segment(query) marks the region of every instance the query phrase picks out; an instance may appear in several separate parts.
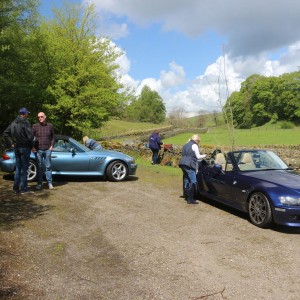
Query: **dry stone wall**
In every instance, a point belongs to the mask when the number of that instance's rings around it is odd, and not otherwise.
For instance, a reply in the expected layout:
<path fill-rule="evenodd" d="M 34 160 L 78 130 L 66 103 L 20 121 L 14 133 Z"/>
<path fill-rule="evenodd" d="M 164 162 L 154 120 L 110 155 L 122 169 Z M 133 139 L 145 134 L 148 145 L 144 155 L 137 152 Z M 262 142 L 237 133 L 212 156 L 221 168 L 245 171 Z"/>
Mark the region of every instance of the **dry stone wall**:
<path fill-rule="evenodd" d="M 259 146 L 235 147 L 235 150 L 246 149 L 265 149 L 270 150 L 274 152 L 284 160 L 287 164 L 296 169 L 300 169 L 300 145 L 291 145 L 287 146 L 283 145 L 265 145 L 263 146 Z M 133 156 L 137 155 L 147 159 L 151 160 L 151 150 L 147 146 L 147 142 L 135 141 L 125 141 L 121 143 L 106 142 L 102 143 L 105 148 L 110 149 L 118 150 L 127 153 L 129 153 Z M 179 146 L 170 144 L 163 147 L 160 152 L 161 165 L 165 165 L 177 167 L 180 159 L 181 155 L 182 146 Z M 201 145 L 201 152 L 209 155 L 217 148 L 213 145 Z M 218 148 L 223 152 L 227 152 L 231 150 L 230 147 L 222 147 Z"/>

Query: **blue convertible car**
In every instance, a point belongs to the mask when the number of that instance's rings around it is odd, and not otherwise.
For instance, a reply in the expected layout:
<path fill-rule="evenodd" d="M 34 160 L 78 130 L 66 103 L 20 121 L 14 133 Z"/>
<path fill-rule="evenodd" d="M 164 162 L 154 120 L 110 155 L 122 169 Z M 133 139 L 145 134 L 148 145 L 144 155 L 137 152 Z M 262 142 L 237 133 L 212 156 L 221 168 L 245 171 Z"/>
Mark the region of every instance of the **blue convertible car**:
<path fill-rule="evenodd" d="M 55 143 L 52 154 L 52 174 L 57 175 L 95 176 L 102 176 L 109 179 L 111 181 L 123 181 L 130 175 L 135 175 L 137 167 L 134 158 L 120 152 L 102 149 L 96 150 L 91 150 L 72 138 L 67 136 L 57 135 L 55 138 Z M 15 169 L 15 156 L 13 150 L 7 150 L 2 154 L 2 158 L 0 160 L 0 166 L 2 171 L 10 173 L 13 173 Z M 35 155 L 31 152 L 30 164 L 28 171 L 28 181 L 35 181 L 37 176 L 37 171 Z"/>
<path fill-rule="evenodd" d="M 265 150 L 244 150 L 229 152 L 226 155 L 220 152 L 215 154 L 214 159 L 201 161 L 199 165 L 199 172 L 197 173 L 198 185 L 198 193 L 212 199 L 237 209 L 248 213 L 250 220 L 254 225 L 264 228 L 268 227 L 273 223 L 290 226 L 300 227 L 300 175 L 286 165 L 274 152 Z"/>

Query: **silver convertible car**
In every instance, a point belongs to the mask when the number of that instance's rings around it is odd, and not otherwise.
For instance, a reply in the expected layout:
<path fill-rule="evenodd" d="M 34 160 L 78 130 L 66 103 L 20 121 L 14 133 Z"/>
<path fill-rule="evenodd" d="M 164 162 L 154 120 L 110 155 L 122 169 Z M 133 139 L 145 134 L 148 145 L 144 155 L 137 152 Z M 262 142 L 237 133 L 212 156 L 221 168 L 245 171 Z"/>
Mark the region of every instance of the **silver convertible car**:
<path fill-rule="evenodd" d="M 91 150 L 74 139 L 68 136 L 58 135 L 55 138 L 55 143 L 52 154 L 52 175 L 59 175 L 92 176 L 101 176 L 111 181 L 123 181 L 130 175 L 135 175 L 137 167 L 134 158 L 121 152 L 103 149 Z M 15 171 L 15 155 L 13 149 L 3 151 L 2 157 L 0 160 L 0 167 L 3 172 L 12 173 Z M 36 181 L 37 173 L 36 159 L 34 153 L 31 153 L 30 159 L 30 163 L 28 171 L 28 181 Z"/>

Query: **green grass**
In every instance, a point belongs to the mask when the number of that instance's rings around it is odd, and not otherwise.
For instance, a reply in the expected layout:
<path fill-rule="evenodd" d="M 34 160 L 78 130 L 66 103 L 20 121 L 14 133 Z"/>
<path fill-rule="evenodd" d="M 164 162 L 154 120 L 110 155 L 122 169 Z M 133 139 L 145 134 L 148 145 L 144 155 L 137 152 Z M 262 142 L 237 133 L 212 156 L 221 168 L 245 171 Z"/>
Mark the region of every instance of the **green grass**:
<path fill-rule="evenodd" d="M 144 167 L 142 168 L 148 168 L 152 170 L 157 172 L 175 176 L 179 176 L 182 175 L 182 172 L 180 168 L 175 168 L 171 166 L 163 166 L 163 168 L 159 165 L 151 165 L 151 161 L 146 159 L 142 157 L 135 156 L 135 160 L 138 165 L 138 168 Z"/>
<path fill-rule="evenodd" d="M 275 124 L 268 124 L 261 127 L 250 129 L 234 129 L 235 146 L 273 145 L 300 145 L 300 127 L 296 127 L 289 129 L 280 129 L 280 123 Z M 159 124 L 132 122 L 128 122 L 119 120 L 111 120 L 104 125 L 101 129 L 95 130 L 88 135 L 97 140 L 101 140 L 102 137 L 142 133 L 143 131 L 148 132 L 157 129 L 170 127 L 165 124 Z M 217 147 L 226 146 L 231 146 L 231 140 L 229 134 L 229 132 L 225 126 L 215 128 L 210 128 L 207 134 L 201 134 L 201 145 L 213 145 Z M 169 144 L 181 145 L 185 144 L 190 137 L 197 132 L 189 132 L 162 140 L 164 143 Z"/>
<path fill-rule="evenodd" d="M 158 129 L 166 127 L 168 127 L 168 125 L 156 124 L 150 123 L 130 122 L 119 120 L 111 120 L 107 122 L 106 122 L 102 128 L 97 130 L 95 130 L 90 134 L 92 138 L 100 140 L 102 138 L 100 137 L 112 136 L 128 134 L 128 135 L 140 132 Z"/>
<path fill-rule="evenodd" d="M 242 146 L 265 145 L 300 145 L 300 127 L 296 127 L 292 129 L 279 129 L 275 127 L 259 127 L 261 128 L 249 129 L 234 129 L 235 146 Z M 201 144 L 220 146 L 231 146 L 230 137 L 227 128 L 214 128 L 209 130 L 209 132 L 205 134 L 201 134 Z M 163 140 L 164 143 L 169 144 L 182 145 L 187 142 L 190 137 L 197 132 L 191 132 L 182 134 Z"/>

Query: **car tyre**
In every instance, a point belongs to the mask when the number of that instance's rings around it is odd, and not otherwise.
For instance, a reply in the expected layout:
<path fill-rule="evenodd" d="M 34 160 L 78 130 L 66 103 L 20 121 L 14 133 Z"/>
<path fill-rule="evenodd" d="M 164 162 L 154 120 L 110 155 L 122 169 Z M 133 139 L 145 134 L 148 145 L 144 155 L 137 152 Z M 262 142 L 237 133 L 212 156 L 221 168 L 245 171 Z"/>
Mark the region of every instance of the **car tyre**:
<path fill-rule="evenodd" d="M 128 171 L 127 167 L 125 163 L 121 161 L 115 161 L 111 163 L 108 165 L 106 173 L 107 178 L 111 181 L 117 182 L 122 181 L 128 176 Z"/>
<path fill-rule="evenodd" d="M 29 182 L 36 181 L 37 179 L 37 165 L 35 161 L 31 160 L 29 162 L 29 166 L 28 170 L 27 179 Z"/>
<path fill-rule="evenodd" d="M 273 221 L 271 206 L 267 198 L 263 193 L 257 192 L 252 194 L 249 200 L 248 205 L 248 210 L 250 221 L 255 225 L 261 228 L 269 228 Z"/>

